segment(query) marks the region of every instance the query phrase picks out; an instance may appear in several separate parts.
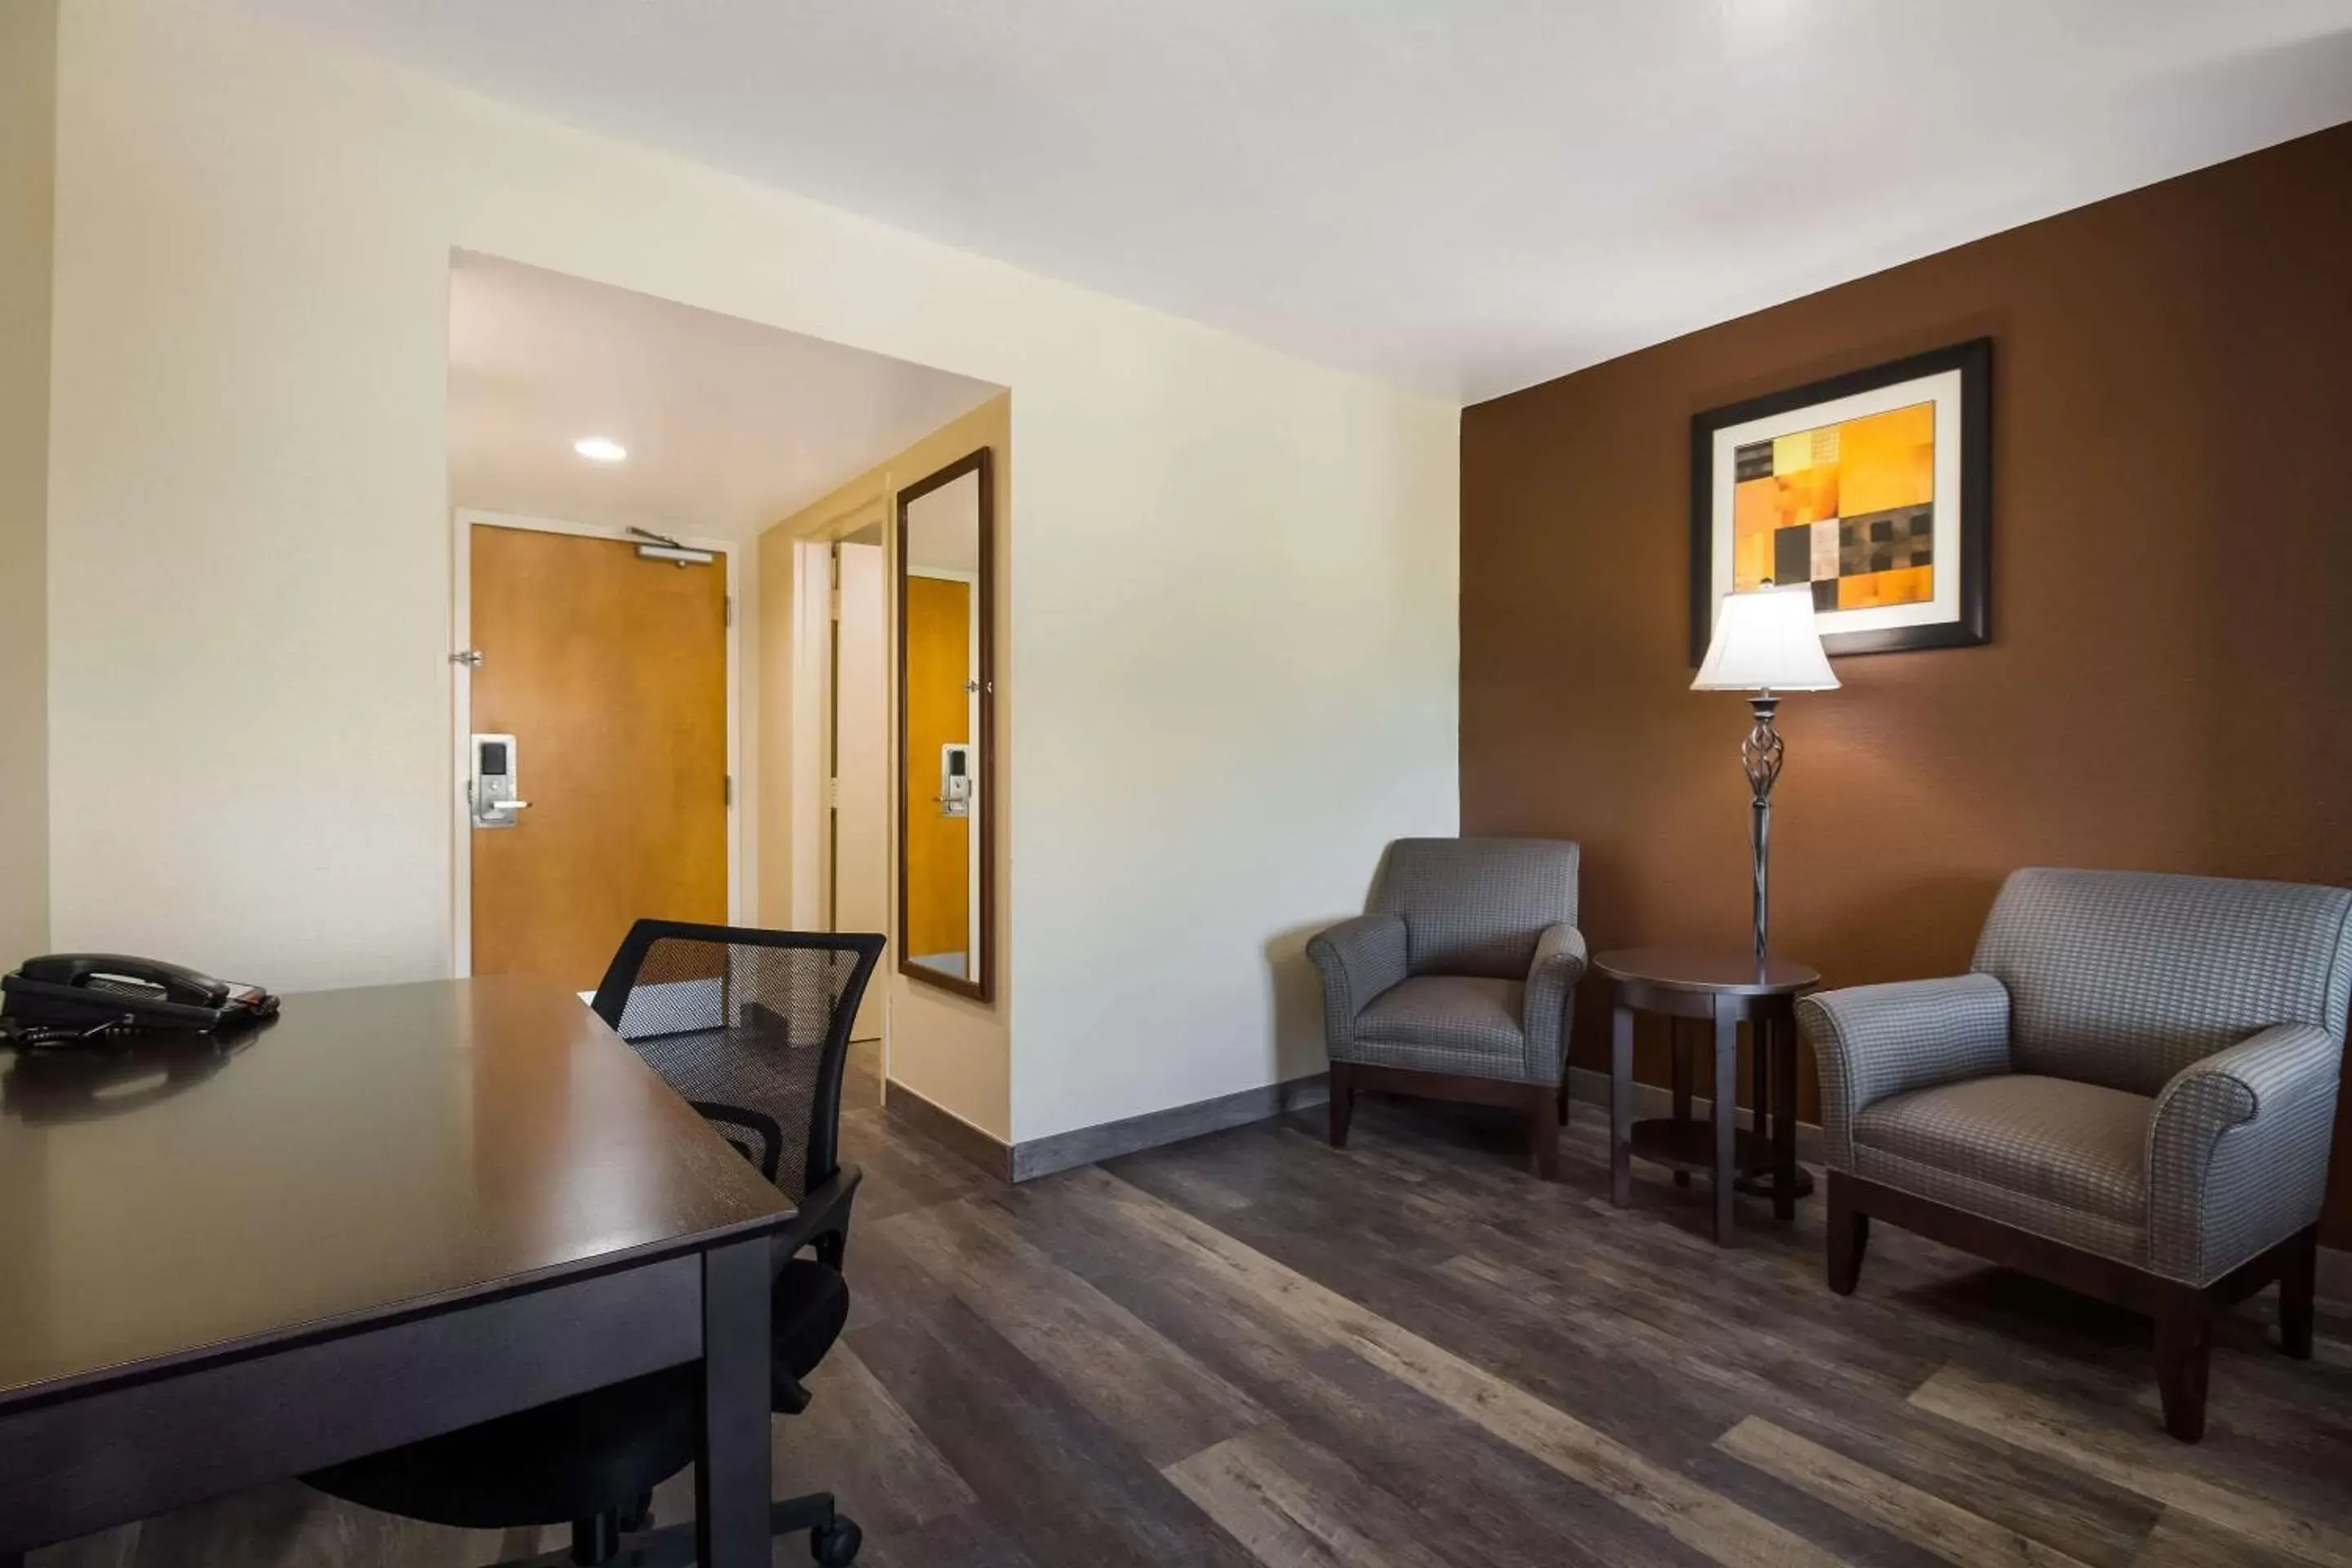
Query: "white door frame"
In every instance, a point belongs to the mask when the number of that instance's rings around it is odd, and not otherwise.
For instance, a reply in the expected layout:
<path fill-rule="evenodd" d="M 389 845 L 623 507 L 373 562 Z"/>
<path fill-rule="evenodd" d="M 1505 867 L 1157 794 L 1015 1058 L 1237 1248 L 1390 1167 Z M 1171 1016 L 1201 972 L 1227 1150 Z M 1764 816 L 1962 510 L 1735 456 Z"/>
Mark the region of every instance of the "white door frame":
<path fill-rule="evenodd" d="M 884 566 L 883 632 L 886 647 L 886 729 L 891 736 L 885 769 L 886 906 L 885 936 L 890 947 L 868 990 L 880 995 L 881 1074 L 887 1080 L 895 1023 L 895 989 L 891 983 L 896 940 L 896 786 L 891 782 L 898 759 L 895 733 L 895 596 L 891 591 L 896 555 L 888 506 L 888 476 L 879 492 L 867 495 L 788 536 L 762 536 L 761 549 L 784 543 L 793 553 L 787 641 L 792 695 L 788 760 L 793 925 L 808 931 L 827 929 L 828 898 L 834 873 L 829 820 L 834 764 L 831 742 L 833 616 L 832 547 L 873 526 L 880 527 Z"/>
<path fill-rule="evenodd" d="M 896 633 L 890 574 L 895 557 L 887 519 L 886 492 L 866 496 L 783 540 L 793 552 L 790 624 L 787 632 L 792 685 L 789 766 L 791 811 L 788 828 L 793 872 L 791 923 L 803 930 L 825 930 L 833 871 L 828 818 L 834 766 L 829 720 L 832 700 L 832 547 L 871 526 L 882 525 L 885 572 L 884 635 L 887 647 Z M 885 836 L 892 841 L 887 864 L 895 879 L 895 826 Z M 894 823 L 895 793 L 886 806 L 886 822 Z M 887 900 L 895 924 L 895 892 Z M 895 653 L 887 665 L 895 678 Z"/>
<path fill-rule="evenodd" d="M 624 528 L 459 507 L 452 511 L 453 605 L 450 636 L 453 726 L 451 796 L 453 906 L 453 974 L 462 978 L 471 974 L 471 820 L 465 792 L 471 776 L 471 668 L 456 656 L 471 648 L 470 611 L 471 529 L 483 526 L 632 542 L 646 542 Z M 727 904 L 729 923 L 741 924 L 741 822 L 745 795 L 740 752 L 740 668 L 743 616 L 737 610 L 741 542 L 679 535 L 680 544 L 721 553 L 726 572 L 726 769 L 731 783 L 727 808 Z"/>
<path fill-rule="evenodd" d="M 789 541 L 793 555 L 790 669 L 793 681 L 789 748 L 791 818 L 787 827 L 793 875 L 791 923 L 799 930 L 824 930 L 832 870 L 827 817 L 830 806 L 831 604 L 831 540 L 797 535 Z"/>

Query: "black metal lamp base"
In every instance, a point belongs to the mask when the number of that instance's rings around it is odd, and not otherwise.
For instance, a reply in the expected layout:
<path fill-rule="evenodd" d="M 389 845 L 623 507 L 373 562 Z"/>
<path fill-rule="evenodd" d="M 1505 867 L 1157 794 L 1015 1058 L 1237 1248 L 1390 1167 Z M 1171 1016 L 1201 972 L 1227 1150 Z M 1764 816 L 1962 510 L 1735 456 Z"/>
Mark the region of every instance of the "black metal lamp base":
<path fill-rule="evenodd" d="M 1759 974 L 1768 962 L 1769 903 L 1769 863 L 1770 824 L 1769 795 L 1781 768 L 1785 748 L 1774 722 L 1779 699 L 1767 689 L 1749 698 L 1754 723 L 1741 748 L 1743 771 L 1751 788 L 1752 916 L 1754 951 Z"/>

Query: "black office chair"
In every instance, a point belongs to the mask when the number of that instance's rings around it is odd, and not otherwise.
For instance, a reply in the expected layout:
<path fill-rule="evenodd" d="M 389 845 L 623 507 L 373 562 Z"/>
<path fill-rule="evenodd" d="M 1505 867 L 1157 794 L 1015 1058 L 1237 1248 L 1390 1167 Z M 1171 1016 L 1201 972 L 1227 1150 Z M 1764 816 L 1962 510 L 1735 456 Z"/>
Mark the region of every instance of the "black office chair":
<path fill-rule="evenodd" d="M 819 1363 L 845 1323 L 849 1294 L 841 1272 L 858 1169 L 837 1163 L 840 1094 L 852 1021 L 885 943 L 882 936 L 772 931 L 640 920 L 622 944 L 596 993 L 592 1008 L 797 1204 L 795 1218 L 778 1234 L 772 1303 L 772 1409 L 796 1415 L 810 1402 L 801 1380 Z M 571 1550 L 528 1560 L 532 1563 L 661 1565 L 693 1562 L 692 1526 L 651 1530 L 652 1489 L 693 1462 L 699 1420 L 699 1366 L 689 1363 L 305 1476 L 323 1492 L 387 1512 L 460 1528 L 496 1530 L 571 1522 Z M 826 1568 L 853 1563 L 862 1532 L 824 1493 L 772 1505 L 772 1534 L 810 1531 L 812 1556 Z"/>

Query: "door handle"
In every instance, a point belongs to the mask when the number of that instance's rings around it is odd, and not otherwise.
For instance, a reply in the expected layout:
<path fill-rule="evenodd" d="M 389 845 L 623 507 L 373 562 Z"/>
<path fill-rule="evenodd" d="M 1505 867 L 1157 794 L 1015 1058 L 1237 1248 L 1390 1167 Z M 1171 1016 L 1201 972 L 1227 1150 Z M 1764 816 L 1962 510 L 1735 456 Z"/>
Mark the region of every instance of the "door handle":
<path fill-rule="evenodd" d="M 495 793 L 482 789 L 476 780 L 467 780 L 465 789 L 469 818 L 476 828 L 510 827 L 517 825 L 516 812 L 531 805 L 528 800 L 497 798 Z"/>

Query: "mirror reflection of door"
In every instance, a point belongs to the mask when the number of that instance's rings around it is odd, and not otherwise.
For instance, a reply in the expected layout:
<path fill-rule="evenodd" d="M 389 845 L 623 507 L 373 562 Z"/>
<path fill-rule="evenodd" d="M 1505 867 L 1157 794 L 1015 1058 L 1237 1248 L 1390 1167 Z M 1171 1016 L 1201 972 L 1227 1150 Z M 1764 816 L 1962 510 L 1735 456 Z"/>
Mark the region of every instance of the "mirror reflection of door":
<path fill-rule="evenodd" d="M 958 978 L 968 978 L 975 878 L 971 861 L 971 752 L 974 731 L 971 696 L 966 691 L 973 672 L 971 584 L 910 563 L 907 585 L 908 775 L 905 785 L 915 806 L 909 816 L 907 950 L 912 961 Z"/>
<path fill-rule="evenodd" d="M 984 449 L 908 489 L 901 496 L 901 896 L 902 972 L 984 998 L 988 985 L 987 923 L 988 713 L 986 539 L 990 467 Z"/>

